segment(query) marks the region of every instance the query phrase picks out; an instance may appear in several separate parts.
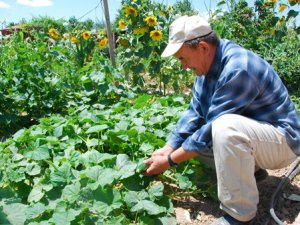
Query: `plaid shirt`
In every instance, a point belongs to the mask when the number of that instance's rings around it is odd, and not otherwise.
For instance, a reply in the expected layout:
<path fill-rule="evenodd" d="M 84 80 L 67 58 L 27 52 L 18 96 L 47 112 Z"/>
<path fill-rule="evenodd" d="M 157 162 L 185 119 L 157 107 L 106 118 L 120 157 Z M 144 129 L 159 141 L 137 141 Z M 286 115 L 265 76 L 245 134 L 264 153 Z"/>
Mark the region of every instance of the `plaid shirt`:
<path fill-rule="evenodd" d="M 294 105 L 288 94 L 287 90 L 279 77 L 270 65 L 264 60 L 252 52 L 245 49 L 227 40 L 221 39 L 212 65 L 207 75 L 203 76 L 197 76 L 193 88 L 193 96 L 187 110 L 183 112 L 177 126 L 169 136 L 167 144 L 176 149 L 182 146 L 187 151 L 191 151 L 200 152 L 212 147 L 212 136 L 211 134 L 212 122 L 221 115 L 230 113 L 237 114 L 260 121 L 264 121 L 278 128 L 285 136 L 289 145 L 296 155 L 300 155 L 300 120 Z"/>

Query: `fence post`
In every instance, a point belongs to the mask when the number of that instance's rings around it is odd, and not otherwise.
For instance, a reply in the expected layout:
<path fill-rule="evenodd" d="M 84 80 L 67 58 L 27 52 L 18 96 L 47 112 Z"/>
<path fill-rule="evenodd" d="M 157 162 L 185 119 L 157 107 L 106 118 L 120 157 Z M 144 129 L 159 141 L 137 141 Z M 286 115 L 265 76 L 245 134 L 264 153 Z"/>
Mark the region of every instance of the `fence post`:
<path fill-rule="evenodd" d="M 116 66 L 114 50 L 114 43 L 113 36 L 111 31 L 110 20 L 108 7 L 107 0 L 103 0 L 104 6 L 104 10 L 106 22 L 107 32 L 108 39 L 109 45 L 109 51 L 110 57 L 112 64 L 112 65 L 115 69 Z"/>

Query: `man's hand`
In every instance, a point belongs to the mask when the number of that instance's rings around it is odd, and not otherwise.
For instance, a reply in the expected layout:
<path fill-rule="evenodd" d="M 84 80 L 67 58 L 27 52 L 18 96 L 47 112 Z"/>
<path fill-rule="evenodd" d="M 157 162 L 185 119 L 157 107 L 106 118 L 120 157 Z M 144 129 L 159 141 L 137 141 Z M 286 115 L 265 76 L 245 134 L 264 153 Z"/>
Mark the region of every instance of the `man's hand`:
<path fill-rule="evenodd" d="M 150 166 L 146 169 L 144 174 L 147 176 L 155 175 L 158 174 L 162 173 L 170 167 L 167 157 L 170 153 L 174 151 L 174 150 L 171 146 L 167 145 L 164 146 L 164 147 L 157 150 L 153 152 L 152 157 L 144 161 L 144 163 Z"/>
<path fill-rule="evenodd" d="M 170 167 L 167 157 L 167 155 L 154 155 L 153 153 L 152 157 L 144 161 L 144 163 L 149 165 L 150 166 L 146 169 L 145 174 L 146 176 L 150 176 L 160 174 L 162 173 Z"/>
<path fill-rule="evenodd" d="M 170 154 L 170 153 L 174 151 L 174 149 L 168 145 L 165 145 L 164 147 L 157 150 L 153 152 L 152 156 L 160 156 L 158 155 L 162 156 L 166 156 Z"/>
<path fill-rule="evenodd" d="M 189 159 L 197 156 L 198 154 L 195 152 L 189 152 L 185 151 L 182 147 L 175 151 L 169 146 L 167 145 L 161 149 L 156 150 L 152 155 L 151 158 L 148 159 L 143 162 L 148 165 L 150 165 L 149 166 L 145 172 L 145 175 L 148 176 L 154 175 L 162 173 L 170 167 L 168 160 L 168 156 L 171 152 L 172 154 L 172 161 L 178 164 Z"/>

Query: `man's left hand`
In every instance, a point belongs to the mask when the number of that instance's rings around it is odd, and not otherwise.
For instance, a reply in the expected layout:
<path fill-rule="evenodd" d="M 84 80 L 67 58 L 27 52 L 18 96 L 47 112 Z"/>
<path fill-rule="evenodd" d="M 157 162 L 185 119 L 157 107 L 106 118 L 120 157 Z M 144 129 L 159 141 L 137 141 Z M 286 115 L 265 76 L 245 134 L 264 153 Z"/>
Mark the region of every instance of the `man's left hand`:
<path fill-rule="evenodd" d="M 144 163 L 149 165 L 149 166 L 145 172 L 146 177 L 147 176 L 150 176 L 160 174 L 164 172 L 165 171 L 170 168 L 170 166 L 168 160 L 167 155 L 152 155 L 152 157 L 144 161 Z"/>

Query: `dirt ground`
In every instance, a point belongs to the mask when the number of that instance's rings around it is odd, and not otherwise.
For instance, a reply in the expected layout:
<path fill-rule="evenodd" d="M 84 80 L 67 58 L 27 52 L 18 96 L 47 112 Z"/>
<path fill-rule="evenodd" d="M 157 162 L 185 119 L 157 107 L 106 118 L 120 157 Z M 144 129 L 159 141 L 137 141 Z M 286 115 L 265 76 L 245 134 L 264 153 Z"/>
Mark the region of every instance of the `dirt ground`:
<path fill-rule="evenodd" d="M 175 202 L 175 206 L 176 218 L 179 225 L 208 225 L 216 219 L 224 214 L 222 210 L 219 209 L 219 203 L 210 199 L 205 198 L 201 199 L 196 199 L 192 198 L 187 201 L 179 201 Z M 300 225 L 300 201 L 290 200 L 286 198 L 293 194 L 300 198 L 300 173 L 294 177 L 292 181 L 287 184 L 279 194 L 278 200 L 274 207 L 276 215 L 285 225 Z M 259 201 L 257 216 L 253 224 L 258 225 L 276 225 L 277 223 L 273 220 L 272 220 L 269 212 L 271 196 L 275 191 L 283 177 L 287 174 L 291 167 L 292 166 L 278 170 L 268 170 L 269 176 L 258 184 L 258 188 L 260 193 L 260 203 Z"/>

